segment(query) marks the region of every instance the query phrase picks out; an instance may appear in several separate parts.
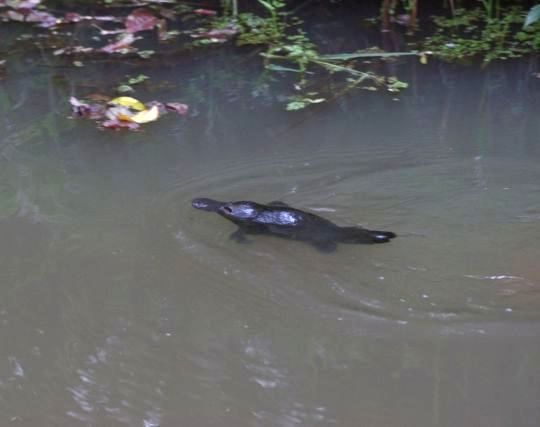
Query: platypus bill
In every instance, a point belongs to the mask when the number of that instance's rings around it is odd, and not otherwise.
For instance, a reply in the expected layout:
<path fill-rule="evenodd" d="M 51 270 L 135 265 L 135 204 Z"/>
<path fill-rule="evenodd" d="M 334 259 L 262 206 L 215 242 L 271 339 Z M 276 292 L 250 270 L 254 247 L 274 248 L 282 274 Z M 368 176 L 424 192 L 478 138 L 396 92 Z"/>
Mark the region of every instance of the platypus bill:
<path fill-rule="evenodd" d="M 239 242 L 246 242 L 246 234 L 265 234 L 308 242 L 320 250 L 326 252 L 331 252 L 336 249 L 338 243 L 362 244 L 385 243 L 396 237 L 395 233 L 388 231 L 371 230 L 360 227 L 341 227 L 320 216 L 291 207 L 280 201 L 271 202 L 266 205 L 260 204 L 250 201 L 222 202 L 206 198 L 197 198 L 192 200 L 192 206 L 198 209 L 217 213 L 236 224 L 239 228 L 230 237 Z"/>

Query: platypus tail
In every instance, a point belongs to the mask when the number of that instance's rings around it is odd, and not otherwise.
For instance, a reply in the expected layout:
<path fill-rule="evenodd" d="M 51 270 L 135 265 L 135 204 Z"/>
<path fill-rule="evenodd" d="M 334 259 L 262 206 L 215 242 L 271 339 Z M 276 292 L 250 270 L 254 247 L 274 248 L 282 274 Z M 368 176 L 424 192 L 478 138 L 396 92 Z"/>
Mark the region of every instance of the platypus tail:
<path fill-rule="evenodd" d="M 390 231 L 371 230 L 358 227 L 340 227 L 340 242 L 345 243 L 370 244 L 375 243 L 385 243 L 396 237 L 396 234 Z"/>

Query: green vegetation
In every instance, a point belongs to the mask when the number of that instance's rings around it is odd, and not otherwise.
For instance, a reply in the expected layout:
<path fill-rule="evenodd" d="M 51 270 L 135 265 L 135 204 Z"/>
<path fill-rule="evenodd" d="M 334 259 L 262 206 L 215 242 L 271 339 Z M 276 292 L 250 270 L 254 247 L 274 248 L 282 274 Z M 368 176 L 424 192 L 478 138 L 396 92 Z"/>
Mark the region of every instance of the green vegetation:
<path fill-rule="evenodd" d="M 427 63 L 427 52 L 447 61 L 470 62 L 479 58 L 485 65 L 491 61 L 520 57 L 540 50 L 540 5 L 533 7 L 526 17 L 526 10 L 518 6 L 502 8 L 500 0 L 479 0 L 479 7 L 471 9 L 456 8 L 460 1 L 449 1 L 451 17 L 437 16 L 432 18 L 436 28 L 434 34 L 415 42 L 422 47 L 423 52 L 384 52 L 379 49 L 331 55 L 321 55 L 317 47 L 302 29 L 302 22 L 285 12 L 286 2 L 279 0 L 257 0 L 266 14 L 238 13 L 238 7 L 235 1 L 229 1 L 227 10 L 235 12 L 216 20 L 219 26 L 225 22 L 230 25 L 231 19 L 237 26 L 238 32 L 236 43 L 241 46 L 250 45 L 264 46 L 264 51 L 260 53 L 264 58 L 264 66 L 268 71 L 298 73 L 299 78 L 295 84 L 296 92 L 288 98 L 287 110 L 297 110 L 343 94 L 356 87 L 373 90 L 382 87 L 394 93 L 408 86 L 396 77 L 386 78 L 362 69 L 358 61 L 368 58 L 386 60 L 402 55 L 420 55 L 422 63 Z M 403 11 L 401 18 L 411 34 L 418 28 L 418 0 L 381 0 L 381 26 L 390 31 L 393 22 L 398 22 L 398 12 Z M 345 76 L 342 88 L 332 94 L 325 94 L 311 89 L 312 83 L 320 77 L 320 69 L 328 73 L 339 73 Z"/>
<path fill-rule="evenodd" d="M 435 17 L 434 21 L 437 27 L 435 34 L 427 38 L 424 44 L 425 49 L 433 51 L 436 56 L 449 61 L 468 61 L 479 58 L 486 64 L 494 60 L 514 58 L 540 51 L 540 25 L 534 15 L 525 22 L 525 12 L 520 7 L 513 7 L 506 9 L 495 7 L 484 0 L 484 8 L 478 8 L 470 10 L 462 9 L 457 9 L 452 17 Z M 498 19 L 492 16 L 501 16 Z"/>
<path fill-rule="evenodd" d="M 241 13 L 216 19 L 213 29 L 229 28 L 232 19 L 239 33 L 236 39 L 237 46 L 257 45 L 265 49 L 260 54 L 264 59 L 265 70 L 276 72 L 290 72 L 299 74 L 294 86 L 297 92 L 291 95 L 285 109 L 292 111 L 301 109 L 341 95 L 355 88 L 374 90 L 385 87 L 391 92 L 396 92 L 407 87 L 406 83 L 400 81 L 395 77 L 385 78 L 373 72 L 360 70 L 355 61 L 377 58 L 384 60 L 401 55 L 417 55 L 417 52 L 402 52 L 394 54 L 375 49 L 364 50 L 348 54 L 324 55 L 319 53 L 317 47 L 302 28 L 302 21 L 285 12 L 286 3 L 280 0 L 257 0 L 266 13 L 266 17 L 248 13 Z M 339 73 L 343 75 L 342 87 L 331 94 L 320 93 L 311 88 L 320 70 L 332 74 Z M 236 6 L 232 5 L 227 10 L 236 10 Z"/>
<path fill-rule="evenodd" d="M 141 74 L 140 75 L 133 77 L 129 77 L 125 83 L 121 83 L 116 89 L 118 93 L 126 93 L 133 92 L 136 90 L 132 87 L 135 85 L 141 84 L 142 83 L 149 79 L 149 77 L 145 75 Z"/>
<path fill-rule="evenodd" d="M 215 9 L 201 9 L 189 2 L 175 1 L 157 5 L 150 2 L 142 7 L 136 0 L 105 0 L 93 5 L 92 13 L 82 15 L 72 11 L 66 13 L 50 2 L 14 0 L 0 4 L 0 20 L 19 23 L 18 29 L 34 26 L 44 33 L 38 38 L 26 33 L 10 37 L 24 49 L 33 46 L 46 53 L 47 61 L 59 63 L 64 60 L 71 66 L 82 68 L 91 61 L 108 56 L 111 61 L 122 59 L 159 61 L 172 39 L 183 37 L 182 49 L 186 50 L 232 43 L 260 56 L 263 73 L 259 80 L 288 82 L 289 88 L 286 110 L 297 110 L 337 98 L 355 89 L 380 90 L 394 94 L 408 87 L 385 63 L 395 61 L 397 57 L 407 55 L 419 57 L 422 64 L 427 63 L 428 53 L 447 61 L 467 62 L 480 61 L 484 64 L 534 53 L 540 50 L 540 4 L 526 11 L 519 1 L 481 0 L 470 2 L 455 0 L 440 1 L 441 11 L 446 11 L 447 15 L 428 18 L 422 14 L 424 5 L 416 0 L 380 0 L 380 16 L 370 20 L 387 34 L 398 35 L 420 50 L 393 52 L 376 46 L 351 52 L 340 52 L 337 43 L 333 54 L 323 53 L 313 34 L 308 34 L 294 7 L 302 8 L 306 4 L 284 0 L 258 0 L 241 5 L 247 10 L 240 10 L 237 0 L 215 0 Z M 131 93 L 146 80 L 146 76 L 132 77 L 113 89 L 120 93 Z M 0 79 L 6 78 L 9 47 L 0 57 Z M 404 43 L 395 43 L 394 50 L 403 49 Z M 325 6 L 329 12 L 339 0 Z M 86 37 L 78 37 L 77 28 L 82 29 L 80 34 L 88 33 Z M 421 37 L 419 30 L 428 36 Z"/>

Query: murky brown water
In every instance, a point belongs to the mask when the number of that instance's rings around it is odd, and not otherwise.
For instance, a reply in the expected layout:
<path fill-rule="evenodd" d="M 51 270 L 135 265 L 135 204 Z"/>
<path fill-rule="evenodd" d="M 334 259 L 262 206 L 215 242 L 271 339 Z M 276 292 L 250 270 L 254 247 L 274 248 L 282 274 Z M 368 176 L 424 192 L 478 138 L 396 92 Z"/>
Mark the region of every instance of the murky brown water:
<path fill-rule="evenodd" d="M 192 105 L 192 115 L 185 120 L 168 117 L 137 134 L 99 132 L 89 122 L 68 120 L 67 97 L 84 94 L 92 76 L 111 74 L 112 64 L 62 71 L 26 64 L 27 72 L 13 73 L 0 84 L 0 119 L 5 126 L 0 141 L 0 426 L 296 426 L 537 426 L 540 415 L 540 255 L 539 80 L 532 77 L 534 67 L 526 62 L 478 71 L 435 65 L 399 64 L 412 86 L 397 102 L 385 94 L 359 93 L 310 112 L 287 114 L 262 89 L 219 74 L 228 55 L 215 53 L 195 60 L 137 69 L 157 82 L 167 79 L 177 86 L 137 93 L 142 99 L 184 100 Z M 390 244 L 371 246 L 342 245 L 334 254 L 323 254 L 302 243 L 256 235 L 242 246 L 228 239 L 234 227 L 220 217 L 191 209 L 190 200 L 197 195 L 222 199 L 281 200 L 298 207 L 312 210 L 338 223 L 393 230 L 400 236 Z"/>

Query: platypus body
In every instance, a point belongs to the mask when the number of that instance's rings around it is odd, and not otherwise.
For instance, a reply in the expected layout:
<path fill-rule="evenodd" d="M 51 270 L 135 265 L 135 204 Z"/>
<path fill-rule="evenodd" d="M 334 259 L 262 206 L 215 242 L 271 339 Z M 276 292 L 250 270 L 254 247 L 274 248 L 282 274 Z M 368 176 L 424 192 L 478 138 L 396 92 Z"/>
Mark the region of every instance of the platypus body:
<path fill-rule="evenodd" d="M 246 242 L 245 234 L 265 234 L 308 242 L 321 251 L 330 252 L 336 249 L 338 243 L 362 244 L 385 243 L 396 237 L 395 233 L 388 231 L 371 230 L 360 227 L 341 227 L 320 216 L 291 207 L 282 202 L 276 201 L 264 205 L 249 201 L 222 202 L 206 198 L 196 198 L 191 202 L 194 208 L 217 213 L 236 224 L 239 228 L 230 237 L 239 242 Z"/>

